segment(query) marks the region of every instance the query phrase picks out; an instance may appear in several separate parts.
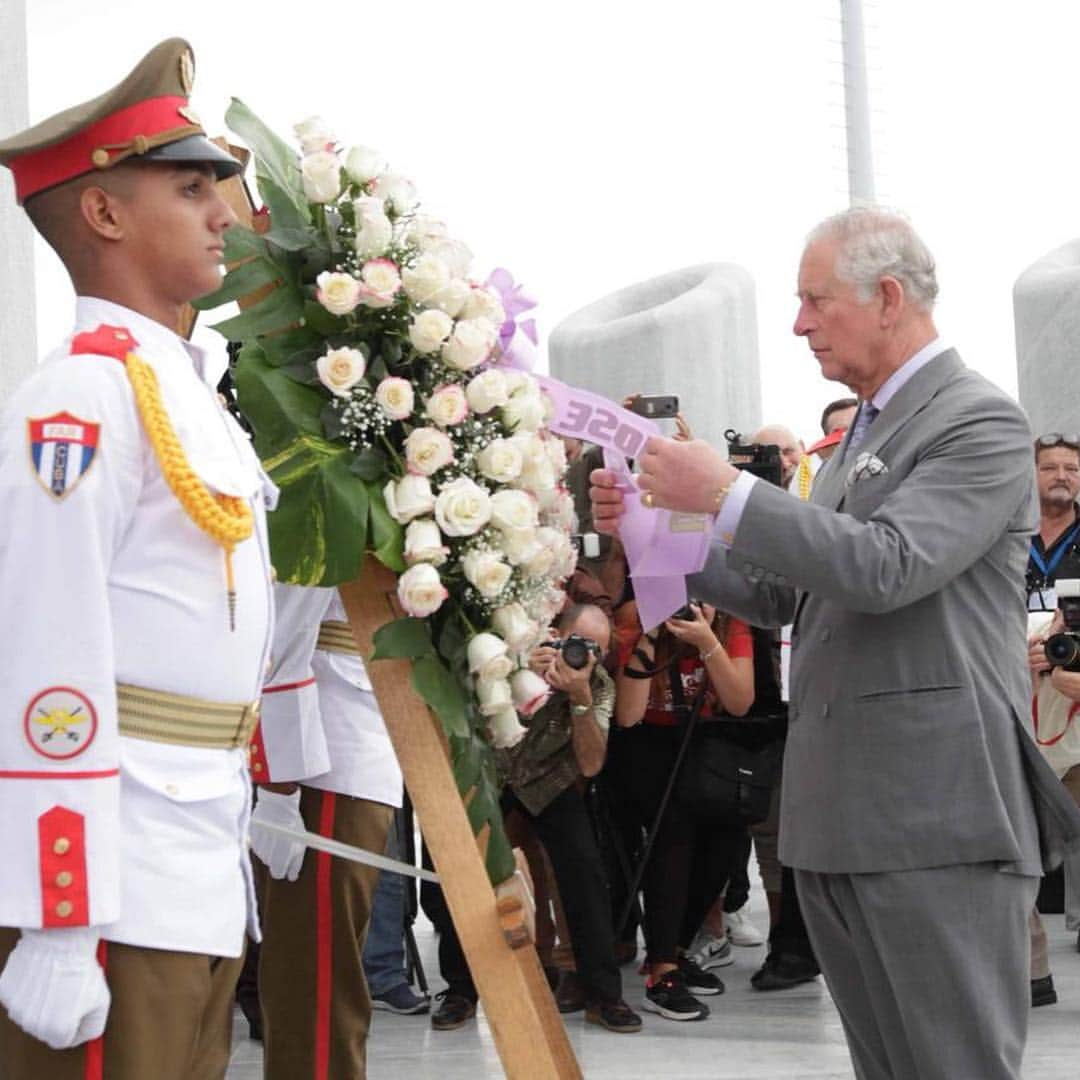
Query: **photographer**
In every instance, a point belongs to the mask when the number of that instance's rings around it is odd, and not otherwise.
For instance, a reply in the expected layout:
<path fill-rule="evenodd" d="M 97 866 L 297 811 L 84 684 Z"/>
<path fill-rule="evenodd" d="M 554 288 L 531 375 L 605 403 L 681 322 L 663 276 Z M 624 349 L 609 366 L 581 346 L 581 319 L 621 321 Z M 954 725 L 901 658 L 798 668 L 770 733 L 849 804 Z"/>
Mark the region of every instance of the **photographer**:
<path fill-rule="evenodd" d="M 577 970 L 586 992 L 586 1020 L 622 1034 L 639 1030 L 642 1022 L 622 999 L 621 977 L 614 956 L 614 939 L 607 887 L 597 846 L 578 780 L 595 774 L 603 765 L 607 731 L 614 703 L 614 684 L 600 663 L 610 644 L 610 623 L 603 610 L 593 605 L 574 605 L 561 614 L 555 628 L 560 637 L 533 650 L 529 665 L 553 690 L 527 720 L 527 734 L 514 746 L 499 753 L 499 768 L 505 784 L 502 800 L 503 815 L 520 814 L 528 818 L 548 853 L 566 914 Z M 440 926 L 440 965 L 449 984 L 431 1024 L 438 1029 L 457 1027 L 474 1014 L 477 995 L 451 924 L 446 920 Z M 448 970 L 462 973 L 460 978 L 449 979 Z"/>
<path fill-rule="evenodd" d="M 626 744 L 627 767 L 623 772 L 626 798 L 636 805 L 641 821 L 652 822 L 657 815 L 685 733 L 680 721 L 687 705 L 703 692 L 702 721 L 746 714 L 754 699 L 753 642 L 747 626 L 707 605 L 691 605 L 682 618 L 669 618 L 656 633 L 642 634 L 617 679 L 616 719 L 619 726 L 636 728 Z M 717 994 L 724 988 L 718 979 L 698 969 L 680 950 L 696 842 L 703 839 L 712 897 L 721 890 L 743 827 L 719 828 L 697 819 L 694 810 L 674 795 L 663 814 L 644 875 L 646 958 L 648 973 L 645 1008 L 671 1020 L 695 1020 L 708 1016 L 708 1008 L 692 993 Z"/>

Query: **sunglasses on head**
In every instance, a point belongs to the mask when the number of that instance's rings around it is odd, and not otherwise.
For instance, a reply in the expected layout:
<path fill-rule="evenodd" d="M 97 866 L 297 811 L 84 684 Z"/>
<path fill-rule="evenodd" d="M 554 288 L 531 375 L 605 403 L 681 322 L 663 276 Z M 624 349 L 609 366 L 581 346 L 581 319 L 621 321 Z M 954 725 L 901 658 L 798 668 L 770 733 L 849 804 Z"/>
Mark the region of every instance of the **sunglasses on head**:
<path fill-rule="evenodd" d="M 1053 448 L 1063 445 L 1071 449 L 1080 451 L 1080 434 L 1066 434 L 1055 432 L 1042 435 L 1036 441 L 1037 448 Z"/>

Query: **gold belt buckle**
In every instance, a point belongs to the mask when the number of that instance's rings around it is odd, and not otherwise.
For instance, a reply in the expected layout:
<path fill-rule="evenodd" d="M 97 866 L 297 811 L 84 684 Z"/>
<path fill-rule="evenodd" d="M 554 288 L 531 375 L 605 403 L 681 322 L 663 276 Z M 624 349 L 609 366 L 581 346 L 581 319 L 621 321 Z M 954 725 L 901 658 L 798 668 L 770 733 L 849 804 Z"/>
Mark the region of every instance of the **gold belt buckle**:
<path fill-rule="evenodd" d="M 241 748 L 246 748 L 251 741 L 259 721 L 260 702 L 258 700 L 244 706 L 237 732 L 235 746 Z"/>

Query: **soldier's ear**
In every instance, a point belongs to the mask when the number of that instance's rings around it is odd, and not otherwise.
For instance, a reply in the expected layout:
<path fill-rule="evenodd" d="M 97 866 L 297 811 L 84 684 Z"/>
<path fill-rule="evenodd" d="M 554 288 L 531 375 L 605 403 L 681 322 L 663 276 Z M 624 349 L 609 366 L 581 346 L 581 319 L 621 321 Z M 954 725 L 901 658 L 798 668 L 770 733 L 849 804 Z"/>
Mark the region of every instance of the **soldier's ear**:
<path fill-rule="evenodd" d="M 85 188 L 80 194 L 79 207 L 82 218 L 93 233 L 107 240 L 122 240 L 124 233 L 117 197 L 101 186 L 92 185 Z"/>

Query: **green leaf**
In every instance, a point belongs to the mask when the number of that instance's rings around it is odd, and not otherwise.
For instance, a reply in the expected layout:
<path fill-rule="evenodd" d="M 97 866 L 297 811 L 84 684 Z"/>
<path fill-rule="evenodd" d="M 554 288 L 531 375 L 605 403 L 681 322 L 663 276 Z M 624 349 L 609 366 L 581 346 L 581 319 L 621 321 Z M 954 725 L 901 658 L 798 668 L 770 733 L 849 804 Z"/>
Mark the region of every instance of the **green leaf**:
<path fill-rule="evenodd" d="M 368 518 L 368 500 L 366 488 L 348 471 L 349 451 L 319 438 L 302 435 L 285 451 L 263 461 L 270 476 L 280 490 L 278 507 L 268 518 L 272 559 L 280 580 L 301 585 L 333 586 L 354 580 L 359 574 L 366 547 L 366 526 Z"/>
<path fill-rule="evenodd" d="M 225 243 L 224 258 L 227 263 L 240 262 L 254 255 L 266 255 L 267 247 L 264 238 L 252 230 L 240 225 L 233 225 L 225 232 Z"/>
<path fill-rule="evenodd" d="M 324 434 L 328 439 L 336 440 L 343 434 L 344 430 L 340 414 L 334 407 L 332 402 L 327 402 L 320 414 Z M 351 467 L 354 474 L 356 469 Z"/>
<path fill-rule="evenodd" d="M 433 649 L 429 628 L 424 621 L 413 617 L 406 616 L 385 624 L 376 631 L 373 638 L 375 648 L 372 659 L 415 659 L 432 653 Z"/>
<path fill-rule="evenodd" d="M 266 353 L 260 343 L 248 342 L 241 349 L 236 363 L 234 375 L 239 407 L 255 432 L 254 448 L 263 460 L 280 453 L 293 445 L 299 435 L 322 436 L 320 414 L 326 399 L 326 393 L 317 388 L 300 385 L 281 370 L 269 364 Z"/>
<path fill-rule="evenodd" d="M 264 339 L 260 343 L 265 352 L 267 362 L 273 366 L 278 367 L 300 360 L 306 355 L 313 360 L 323 353 L 323 337 L 306 326 L 298 326 Z"/>
<path fill-rule="evenodd" d="M 316 386 L 321 384 L 317 371 L 311 360 L 303 359 L 282 366 L 277 369 L 302 385 Z"/>
<path fill-rule="evenodd" d="M 257 178 L 268 180 L 292 205 L 300 224 L 311 224 L 311 216 L 307 201 L 304 196 L 297 152 L 271 130 L 239 99 L 233 98 L 226 113 L 226 122 L 230 129 L 242 138 L 255 156 Z M 274 225 L 290 226 L 292 222 L 272 218 Z"/>
<path fill-rule="evenodd" d="M 331 336 L 344 333 L 348 325 L 345 318 L 334 315 L 315 300 L 305 300 L 303 313 L 305 325 L 323 336 Z M 366 357 L 367 353 L 366 347 L 359 346 Z"/>
<path fill-rule="evenodd" d="M 213 325 L 214 329 L 231 341 L 241 341 L 286 328 L 299 320 L 304 310 L 302 297 L 296 289 L 284 286 L 274 290 L 255 305 L 236 316 Z"/>
<path fill-rule="evenodd" d="M 321 239 L 318 233 L 312 228 L 287 227 L 275 224 L 263 237 L 267 242 L 285 251 L 292 252 L 302 251 L 310 246 L 319 244 Z"/>
<path fill-rule="evenodd" d="M 356 454 L 350 466 L 351 471 L 363 480 L 375 484 L 386 479 L 388 475 L 388 460 L 385 454 L 372 446 Z"/>
<path fill-rule="evenodd" d="M 203 311 L 210 310 L 228 302 L 240 299 L 253 293 L 258 289 L 282 278 L 282 271 L 271 261 L 267 257 L 259 256 L 235 267 L 227 273 L 219 289 L 192 302 L 192 306 L 197 310 Z"/>
<path fill-rule="evenodd" d="M 458 663 L 465 654 L 467 649 L 466 637 L 457 618 L 448 618 L 438 636 L 438 652 L 452 665 Z"/>
<path fill-rule="evenodd" d="M 391 517 L 386 507 L 382 487 L 375 483 L 368 483 L 371 524 L 371 546 L 375 555 L 384 566 L 399 573 L 407 569 L 403 557 L 404 531 L 402 526 Z"/>
<path fill-rule="evenodd" d="M 464 689 L 440 660 L 432 653 L 414 659 L 412 669 L 412 685 L 415 690 L 438 716 L 448 734 L 464 736 L 469 730 Z"/>

